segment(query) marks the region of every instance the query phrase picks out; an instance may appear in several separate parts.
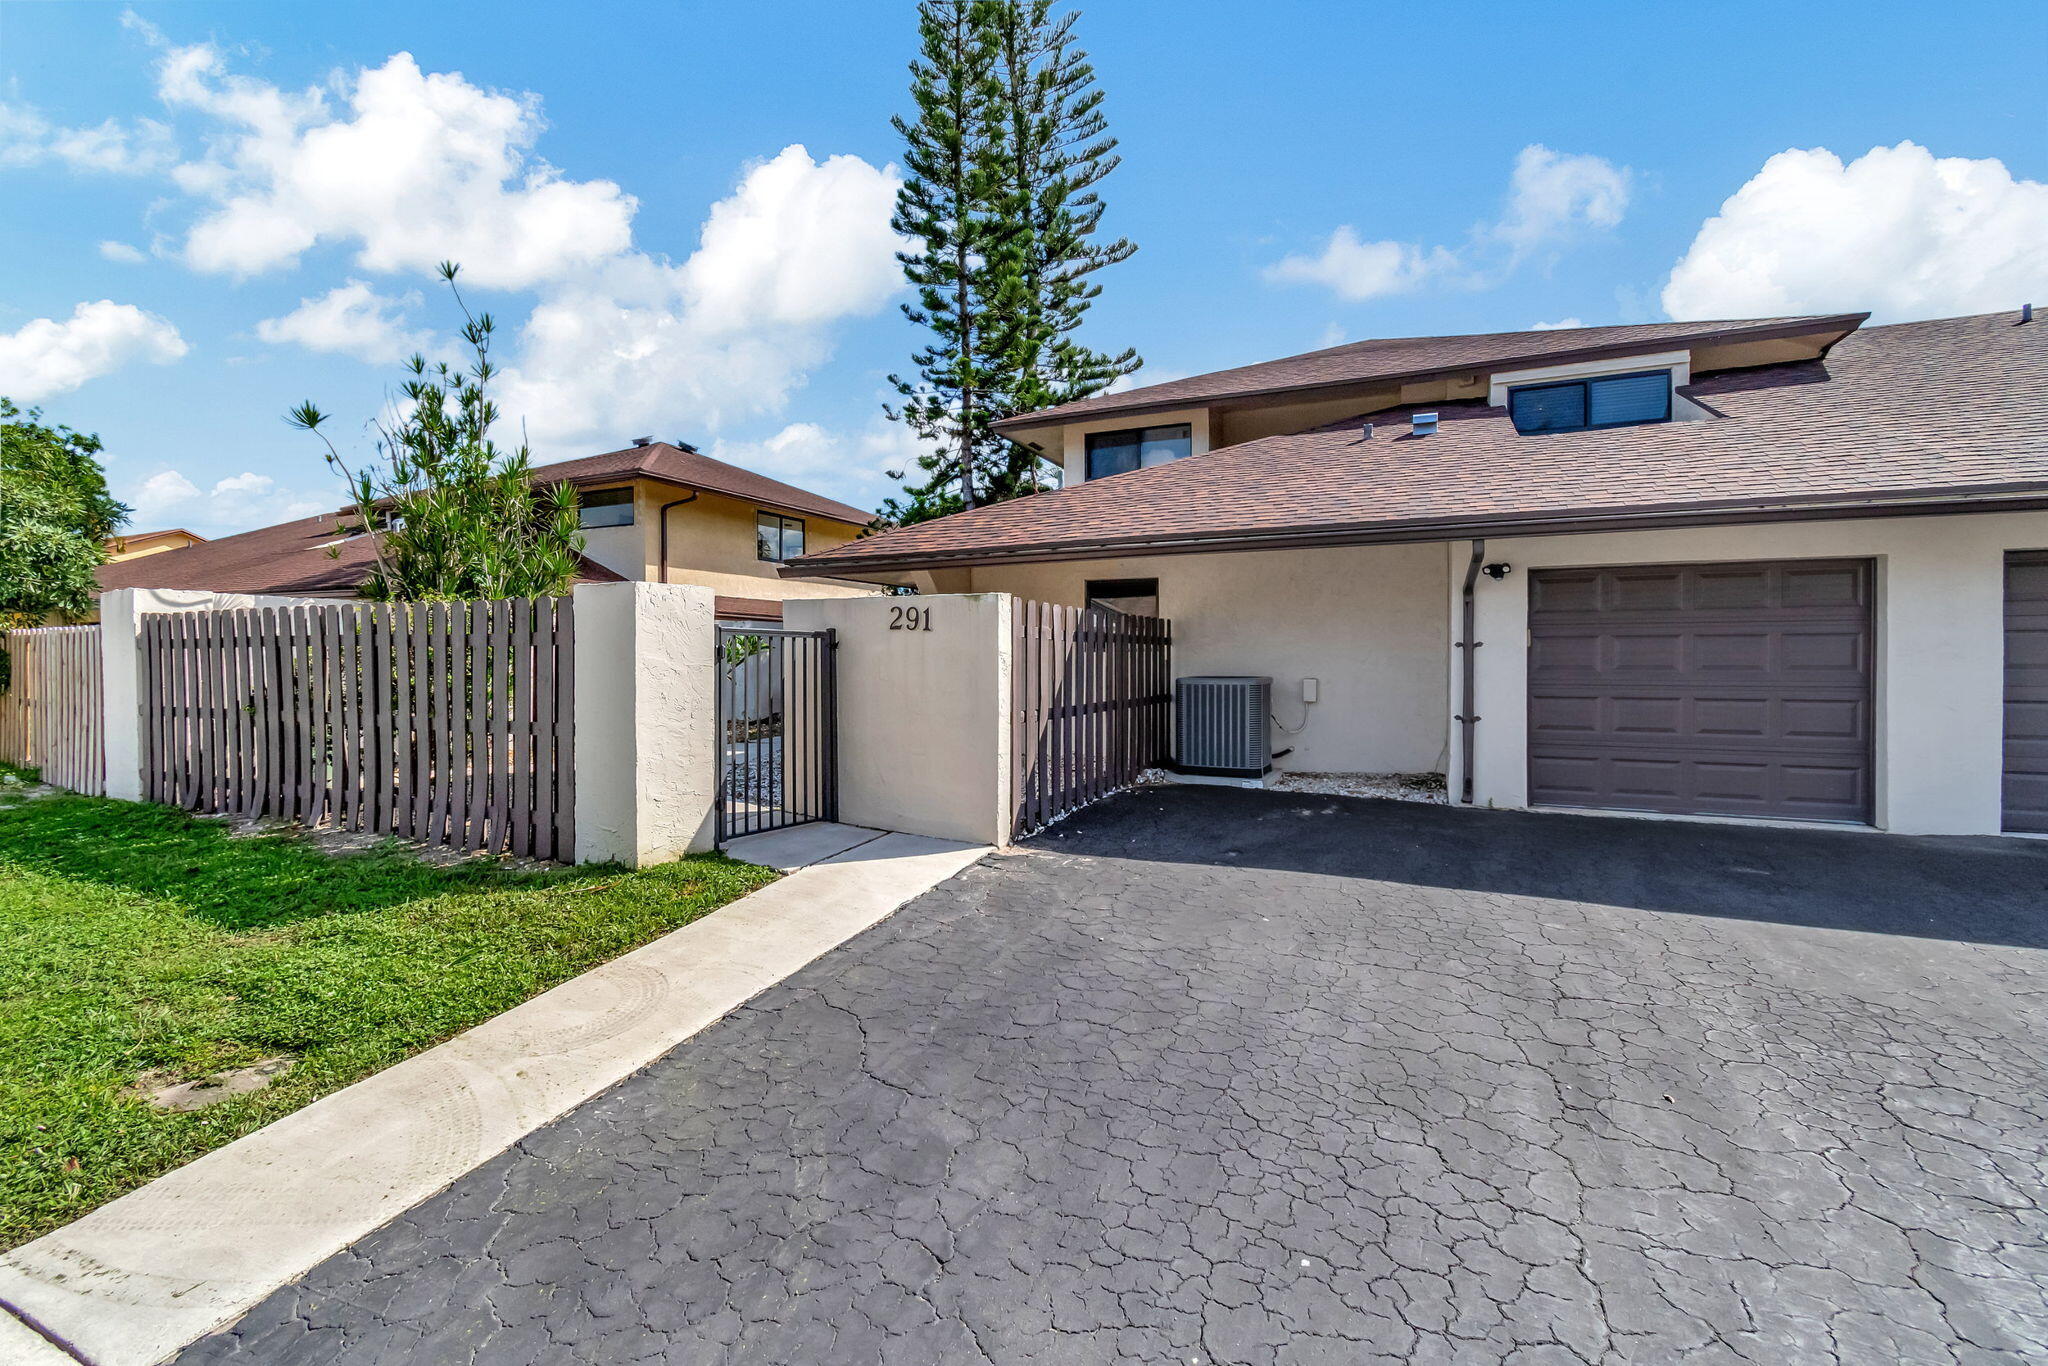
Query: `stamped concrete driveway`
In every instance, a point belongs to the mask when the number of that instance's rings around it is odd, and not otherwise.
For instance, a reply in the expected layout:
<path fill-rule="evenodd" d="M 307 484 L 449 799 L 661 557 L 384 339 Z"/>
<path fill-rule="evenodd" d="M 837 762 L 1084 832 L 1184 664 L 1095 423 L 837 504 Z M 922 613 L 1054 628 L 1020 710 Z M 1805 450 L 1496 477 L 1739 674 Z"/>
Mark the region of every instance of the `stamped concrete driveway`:
<path fill-rule="evenodd" d="M 268 1300 L 231 1331 L 189 1349 L 184 1363 L 1145 1363 L 2014 1361 L 2047 1355 L 2048 845 L 1445 810 L 1365 801 L 1183 788 L 1126 795 L 1062 825 L 1023 854 L 991 857 Z"/>

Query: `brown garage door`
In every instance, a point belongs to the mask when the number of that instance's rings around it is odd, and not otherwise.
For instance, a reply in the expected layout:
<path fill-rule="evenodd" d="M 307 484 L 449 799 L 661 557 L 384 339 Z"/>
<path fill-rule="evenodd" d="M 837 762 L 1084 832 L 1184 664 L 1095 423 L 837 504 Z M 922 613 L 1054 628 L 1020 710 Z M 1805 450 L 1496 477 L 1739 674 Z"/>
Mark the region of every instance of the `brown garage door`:
<path fill-rule="evenodd" d="M 2006 565 L 2005 732 L 2003 789 L 2004 827 L 2007 831 L 2048 833 L 2048 551 L 2010 552 Z"/>
<path fill-rule="evenodd" d="M 1533 803 L 1664 812 L 1864 822 L 1871 820 L 1871 568 L 1865 560 L 1675 565 L 1538 571 L 1532 576 L 1529 653 L 1529 779 Z"/>

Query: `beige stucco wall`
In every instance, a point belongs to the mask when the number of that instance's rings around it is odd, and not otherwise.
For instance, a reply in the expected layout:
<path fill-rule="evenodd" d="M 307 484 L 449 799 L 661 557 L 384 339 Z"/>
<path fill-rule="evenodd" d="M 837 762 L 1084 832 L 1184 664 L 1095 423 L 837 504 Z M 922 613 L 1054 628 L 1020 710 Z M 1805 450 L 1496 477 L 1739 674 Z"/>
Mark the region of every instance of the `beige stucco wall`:
<path fill-rule="evenodd" d="M 1011 748 L 1010 703 L 1011 601 L 996 594 L 802 601 L 787 606 L 784 624 L 792 630 L 837 630 L 839 819 L 850 824 L 978 843 L 1007 843 L 1011 805 Z M 902 629 L 905 611 L 930 614 L 930 629 Z"/>
<path fill-rule="evenodd" d="M 877 591 L 872 585 L 833 580 L 781 578 L 777 565 L 756 557 L 755 519 L 761 505 L 708 492 L 669 510 L 669 583 L 700 585 L 725 595 L 773 599 L 863 596 Z M 657 481 L 642 480 L 633 485 L 635 517 L 631 526 L 586 529 L 586 555 L 628 579 L 654 581 L 660 578 L 661 507 L 689 495 L 689 490 Z M 858 526 L 813 516 L 804 516 L 807 551 L 823 550 L 856 539 Z"/>
<path fill-rule="evenodd" d="M 712 846 L 718 762 L 715 732 L 714 595 L 700 587 L 641 583 L 580 585 L 574 590 L 576 673 L 575 677 L 576 861 L 619 862 L 634 867 L 668 861 Z"/>
<path fill-rule="evenodd" d="M 1448 574 L 1443 546 L 1435 544 L 1127 558 L 972 570 L 971 588 L 1081 606 L 1088 579 L 1158 578 L 1161 614 L 1174 622 L 1174 674 L 1265 674 L 1274 677 L 1274 711 L 1288 728 L 1308 724 L 1296 736 L 1274 731 L 1274 749 L 1294 748 L 1276 767 L 1294 771 L 1387 773 L 1441 771 L 1446 763 L 1448 626 L 1441 610 Z M 1321 700 L 1310 706 L 1302 702 L 1302 679 L 1319 679 Z"/>
<path fill-rule="evenodd" d="M 2003 558 L 2006 550 L 2048 548 L 2048 513 L 1987 513 L 1955 517 L 1910 517 L 1556 537 L 1489 540 L 1484 557 L 1515 569 L 1505 581 L 1479 580 L 1476 712 L 1482 717 L 1474 744 L 1476 803 L 1513 808 L 1527 803 L 1527 649 L 1529 572 L 1535 568 L 1796 558 L 1868 557 L 1876 567 L 1876 825 L 1915 834 L 1991 834 L 2000 828 L 2003 727 Z M 1469 541 L 1435 549 L 1445 565 L 1445 621 L 1455 622 Z M 1458 763 L 1453 734 L 1452 773 Z"/>

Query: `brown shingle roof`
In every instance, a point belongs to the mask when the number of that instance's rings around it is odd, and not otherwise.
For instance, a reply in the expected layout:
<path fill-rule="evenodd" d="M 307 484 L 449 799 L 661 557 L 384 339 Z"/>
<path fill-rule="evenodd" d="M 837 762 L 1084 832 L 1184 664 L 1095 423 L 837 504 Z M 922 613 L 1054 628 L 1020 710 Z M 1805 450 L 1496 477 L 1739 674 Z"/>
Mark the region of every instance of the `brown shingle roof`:
<path fill-rule="evenodd" d="M 640 477 L 652 478 L 760 504 L 765 508 L 837 520 L 864 526 L 874 519 L 872 513 L 807 491 L 757 473 L 667 443 L 658 442 L 537 468 L 534 475 L 539 482 L 560 481 L 583 485 Z"/>
<path fill-rule="evenodd" d="M 220 592 L 323 596 L 349 594 L 367 578 L 373 559 L 370 538 L 338 534 L 345 515 L 335 512 L 224 537 L 188 547 L 101 565 L 96 572 L 102 589 L 133 587 L 204 589 Z M 585 557 L 578 566 L 578 582 L 616 582 L 623 577 Z"/>
<path fill-rule="evenodd" d="M 1389 383 L 1426 376 L 1553 364 L 1724 341 L 1849 331 L 1868 317 L 1867 312 L 1724 321 L 1673 322 L 1471 335 L 1364 340 L 1303 354 L 1093 397 L 1007 419 L 994 425 L 1007 434 L 1064 422 L 1314 390 Z"/>
<path fill-rule="evenodd" d="M 101 567 L 97 574 L 102 588 L 157 587 L 287 595 L 340 594 L 352 591 L 366 577 L 373 558 L 368 540 L 341 537 L 335 528 L 353 517 L 340 510 Z M 646 477 L 726 495 L 771 509 L 865 525 L 873 514 L 712 458 L 660 442 L 535 468 L 538 483 L 566 482 L 582 486 Z M 624 581 L 622 576 L 586 558 L 579 569 L 578 582 Z M 338 544 L 338 558 L 328 555 Z"/>
<path fill-rule="evenodd" d="M 1373 414 L 1375 437 L 1361 440 L 1357 420 L 1259 440 L 866 538 L 797 560 L 797 572 L 823 573 L 1039 558 L 1333 541 L 1412 540 L 1519 529 L 1563 529 L 1660 517 L 1756 519 L 1828 503 L 1864 505 L 2017 493 L 2048 500 L 2048 324 L 2018 325 L 2016 312 L 1861 329 L 1838 343 L 1825 359 L 1704 375 L 1682 391 L 1713 414 L 1704 420 L 1543 435 L 1519 435 L 1503 409 L 1472 403 L 1419 405 L 1442 415 L 1437 436 L 1408 435 L 1409 407 Z"/>

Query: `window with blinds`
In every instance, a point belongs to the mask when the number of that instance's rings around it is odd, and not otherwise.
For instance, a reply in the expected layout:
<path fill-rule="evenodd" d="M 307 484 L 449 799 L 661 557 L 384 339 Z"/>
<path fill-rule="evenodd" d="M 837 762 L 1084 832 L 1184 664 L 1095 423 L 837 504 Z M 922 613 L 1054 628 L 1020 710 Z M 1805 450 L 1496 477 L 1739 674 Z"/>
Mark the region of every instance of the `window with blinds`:
<path fill-rule="evenodd" d="M 1509 413 L 1518 431 L 1525 433 L 1568 431 L 1666 421 L 1671 417 L 1671 372 L 1659 370 L 1515 388 L 1509 391 Z"/>

